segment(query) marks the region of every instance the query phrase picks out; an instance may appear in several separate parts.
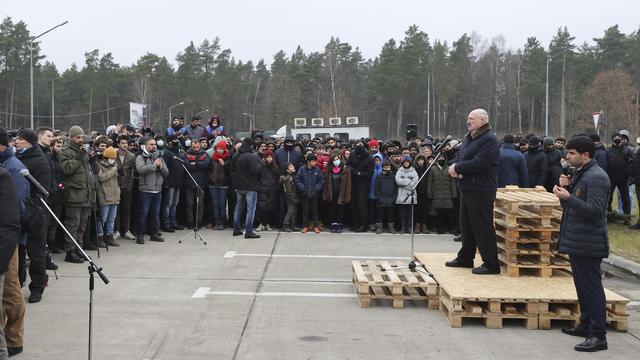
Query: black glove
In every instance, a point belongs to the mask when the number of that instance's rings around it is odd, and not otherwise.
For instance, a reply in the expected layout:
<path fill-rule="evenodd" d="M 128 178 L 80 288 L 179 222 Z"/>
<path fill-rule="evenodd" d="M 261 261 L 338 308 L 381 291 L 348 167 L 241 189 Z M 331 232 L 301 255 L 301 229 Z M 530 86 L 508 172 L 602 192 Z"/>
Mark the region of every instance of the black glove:
<path fill-rule="evenodd" d="M 118 175 L 119 176 L 121 177 L 125 175 L 124 170 L 120 168 L 119 167 L 117 171 Z"/>

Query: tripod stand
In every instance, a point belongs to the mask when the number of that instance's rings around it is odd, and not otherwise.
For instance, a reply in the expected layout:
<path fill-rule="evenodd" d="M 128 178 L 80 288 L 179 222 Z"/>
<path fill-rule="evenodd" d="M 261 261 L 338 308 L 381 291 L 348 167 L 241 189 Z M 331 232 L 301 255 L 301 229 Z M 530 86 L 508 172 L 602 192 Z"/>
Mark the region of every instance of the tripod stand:
<path fill-rule="evenodd" d="M 92 356 L 93 325 L 93 301 L 94 279 L 94 275 L 96 272 L 105 285 L 109 284 L 109 280 L 102 272 L 103 269 L 97 266 L 93 261 L 86 253 L 55 214 L 50 208 L 42 196 L 38 196 L 41 202 L 64 231 L 68 237 L 72 240 L 76 248 L 84 259 L 89 262 L 88 270 L 89 274 L 89 328 L 88 355 L 88 359 L 91 360 Z"/>
<path fill-rule="evenodd" d="M 444 150 L 442 149 L 443 145 L 441 145 L 438 152 L 433 160 L 429 165 L 426 170 L 411 189 L 409 193 L 405 198 L 403 202 L 407 203 L 405 202 L 411 197 L 411 257 L 410 255 L 411 260 L 408 265 L 408 267 L 411 271 L 415 271 L 416 267 L 419 265 L 424 268 L 424 265 L 418 263 L 414 260 L 414 256 L 415 224 L 415 219 L 414 215 L 415 211 L 415 200 L 416 190 L 418 186 L 423 179 L 429 172 L 431 168 L 437 161 L 439 157 L 441 157 Z"/>
<path fill-rule="evenodd" d="M 193 234 L 195 240 L 199 238 L 202 243 L 207 246 L 207 243 L 202 236 L 199 231 L 200 227 L 199 215 L 200 209 L 199 210 L 200 199 L 200 195 L 205 193 L 204 192 L 193 177 L 186 167 L 183 161 L 177 159 L 191 180 L 197 191 L 196 194 L 196 211 L 195 216 L 194 227 L 192 231 L 177 243 L 181 244 L 185 240 Z"/>

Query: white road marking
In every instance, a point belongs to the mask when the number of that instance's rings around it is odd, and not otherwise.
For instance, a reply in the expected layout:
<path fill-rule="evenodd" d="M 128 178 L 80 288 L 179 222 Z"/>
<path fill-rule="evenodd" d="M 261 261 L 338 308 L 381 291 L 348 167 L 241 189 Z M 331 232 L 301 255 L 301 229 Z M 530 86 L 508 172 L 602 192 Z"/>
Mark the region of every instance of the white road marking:
<path fill-rule="evenodd" d="M 262 292 L 258 293 L 254 292 L 232 291 L 215 291 L 208 287 L 199 287 L 192 296 L 193 299 L 200 298 L 205 298 L 208 296 L 245 296 L 268 297 L 311 297 L 334 298 L 351 298 L 356 297 L 356 294 L 334 293 L 314 293 L 292 292 Z"/>
<path fill-rule="evenodd" d="M 627 304 L 630 306 L 640 306 L 640 301 L 631 301 Z"/>
<path fill-rule="evenodd" d="M 289 254 L 258 254 L 246 253 L 248 254 L 237 253 L 237 251 L 228 251 L 224 254 L 224 258 L 245 257 L 258 257 L 291 258 L 324 258 L 347 259 L 378 259 L 401 260 L 409 260 L 411 257 L 399 257 L 377 256 L 362 256 L 340 255 L 311 255 Z"/>

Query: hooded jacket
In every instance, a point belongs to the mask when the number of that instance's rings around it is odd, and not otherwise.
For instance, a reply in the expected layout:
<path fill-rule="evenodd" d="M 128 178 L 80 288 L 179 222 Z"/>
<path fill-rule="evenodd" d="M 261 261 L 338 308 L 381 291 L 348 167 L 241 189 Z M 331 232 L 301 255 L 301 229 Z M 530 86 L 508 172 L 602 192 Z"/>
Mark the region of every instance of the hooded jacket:
<path fill-rule="evenodd" d="M 96 197 L 95 190 L 92 185 L 93 179 L 90 178 L 90 167 L 89 156 L 81 149 L 81 145 L 71 141 L 66 141 L 62 148 L 57 154 L 58 161 L 63 175 L 64 183 L 65 205 L 75 207 L 85 207 L 95 205 Z"/>
<path fill-rule="evenodd" d="M 204 190 L 205 187 L 208 183 L 209 171 L 211 164 L 211 158 L 201 148 L 197 153 L 190 149 L 182 156 L 187 168 L 190 173 L 200 188 Z M 186 186 L 191 189 L 195 190 L 196 188 L 191 179 L 188 179 Z"/>
<path fill-rule="evenodd" d="M 257 208 L 264 211 L 275 211 L 278 203 L 278 195 L 280 190 L 279 183 L 280 170 L 275 166 L 268 166 L 265 162 L 260 171 L 260 178 L 257 202 Z"/>
<path fill-rule="evenodd" d="M 24 218 L 26 211 L 26 202 L 30 197 L 30 184 L 26 178 L 20 174 L 21 170 L 26 168 L 23 163 L 14 156 L 10 148 L 7 148 L 5 151 L 0 153 L 0 167 L 1 167 L 8 171 L 12 179 L 17 190 L 19 205 L 19 214 L 21 219 Z"/>
<path fill-rule="evenodd" d="M 548 169 L 547 168 L 547 158 L 539 147 L 530 147 L 525 155 L 525 160 L 527 164 L 528 171 L 529 177 L 529 187 L 533 188 L 534 187 L 539 185 L 544 187 L 545 183 Z"/>
<path fill-rule="evenodd" d="M 398 187 L 395 180 L 395 172 L 390 170 L 387 174 L 381 173 L 376 179 L 375 192 L 376 190 L 376 207 L 392 207 L 395 203 L 396 198 L 398 193 Z"/>
<path fill-rule="evenodd" d="M 230 165 L 231 182 L 232 182 L 234 189 L 241 191 L 250 191 L 257 192 L 259 189 L 259 177 L 262 163 L 258 155 L 253 152 L 250 144 L 243 142 L 238 151 L 238 152 L 233 155 Z"/>
<path fill-rule="evenodd" d="M 105 160 L 98 162 L 98 176 L 99 184 L 97 192 L 98 198 L 98 202 L 101 207 L 104 206 L 119 204 L 120 200 L 121 189 L 119 185 L 118 176 L 118 170 L 116 165 L 113 166 L 109 165 L 105 158 Z"/>
<path fill-rule="evenodd" d="M 279 168 L 281 169 L 283 174 L 286 172 L 285 165 L 287 163 L 293 163 L 296 169 L 300 167 L 300 163 L 302 156 L 302 154 L 294 148 L 294 146 L 289 147 L 289 148 L 283 145 L 283 147 L 275 151 L 274 156 Z M 294 140 L 292 135 L 288 134 L 285 138 L 285 142 L 293 142 Z"/>
<path fill-rule="evenodd" d="M 396 183 L 398 186 L 398 191 L 396 199 L 396 204 L 404 204 L 406 205 L 417 204 L 417 194 L 415 193 L 407 198 L 413 188 L 417 183 L 418 179 L 418 175 L 414 168 L 411 166 L 407 168 L 402 167 L 397 170 L 395 177 Z"/>
<path fill-rule="evenodd" d="M 350 168 L 341 164 L 342 168 L 341 173 L 340 183 L 340 187 L 338 191 L 338 198 L 337 203 L 340 205 L 345 205 L 350 203 L 351 201 L 352 183 L 351 172 Z M 323 195 L 323 200 L 329 202 L 333 200 L 333 195 L 335 192 L 333 188 L 333 183 L 332 179 L 333 175 L 333 164 L 331 164 L 328 169 L 324 176 Z"/>
<path fill-rule="evenodd" d="M 612 181 L 623 181 L 628 179 L 630 175 L 629 163 L 630 163 L 633 157 L 633 151 L 627 146 L 622 144 L 618 146 L 611 146 L 607 153 L 607 169 L 606 171 Z"/>
<path fill-rule="evenodd" d="M 33 145 L 22 153 L 16 153 L 16 157 L 25 165 L 31 174 L 42 186 L 47 192 L 51 193 L 51 167 L 48 158 L 37 144 Z M 39 195 L 39 192 L 35 185 L 31 184 L 31 197 L 35 197 Z"/>
<path fill-rule="evenodd" d="M 377 153 L 372 156 L 372 161 L 374 165 L 370 182 L 369 189 L 369 193 L 368 197 L 371 201 L 376 199 L 375 192 L 375 183 L 376 178 L 382 171 L 382 163 L 384 162 L 384 158 L 381 153 Z M 375 160 L 376 158 L 380 159 L 380 165 L 375 165 Z"/>

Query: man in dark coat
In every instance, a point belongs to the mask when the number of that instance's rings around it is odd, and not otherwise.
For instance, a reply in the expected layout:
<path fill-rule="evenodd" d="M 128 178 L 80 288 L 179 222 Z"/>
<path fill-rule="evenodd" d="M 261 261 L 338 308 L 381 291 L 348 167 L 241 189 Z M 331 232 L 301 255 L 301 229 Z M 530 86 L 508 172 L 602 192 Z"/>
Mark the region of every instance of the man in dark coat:
<path fill-rule="evenodd" d="M 607 150 L 605 146 L 601 142 L 601 137 L 597 134 L 591 134 L 589 136 L 595 144 L 595 153 L 594 158 L 600 167 L 606 171 L 607 169 Z"/>
<path fill-rule="evenodd" d="M 121 238 L 132 240 L 136 239 L 135 235 L 130 230 L 130 223 L 133 198 L 135 162 L 135 155 L 129 149 L 129 137 L 126 135 L 120 135 L 117 139 L 117 153 L 116 162 L 118 170 L 118 181 L 120 189 L 120 201 L 118 207 L 115 224 Z"/>
<path fill-rule="evenodd" d="M 249 138 L 245 138 L 230 162 L 230 169 L 231 177 L 236 193 L 236 203 L 234 215 L 234 228 L 233 235 L 238 236 L 243 234 L 240 228 L 240 222 L 246 206 L 245 231 L 245 238 L 261 238 L 253 230 L 253 223 L 255 214 L 257 199 L 257 195 L 259 188 L 259 175 L 263 164 L 257 154 L 253 152 L 253 140 Z"/>
<path fill-rule="evenodd" d="M 640 150 L 636 151 L 633 159 L 630 165 L 630 174 L 632 178 L 635 185 L 636 195 L 636 199 L 640 205 Z M 630 228 L 636 230 L 640 229 L 640 215 L 636 224 L 630 225 Z"/>
<path fill-rule="evenodd" d="M 197 141 L 193 141 L 190 148 L 183 156 L 183 160 L 186 164 L 187 169 L 201 190 L 204 192 L 208 182 L 208 175 L 211 164 L 211 159 L 207 153 L 201 149 L 201 144 Z M 201 224 L 204 212 L 205 199 L 191 179 L 188 179 L 185 188 L 185 217 L 189 227 L 194 229 L 198 228 Z M 198 201 L 196 212 L 194 216 L 194 207 Z"/>
<path fill-rule="evenodd" d="M 352 178 L 353 182 L 352 195 L 352 202 L 355 210 L 353 219 L 355 232 L 367 232 L 368 219 L 367 204 L 370 187 L 370 183 L 375 165 L 372 157 L 361 140 L 355 144 L 355 151 L 352 152 L 346 164 L 352 168 Z"/>
<path fill-rule="evenodd" d="M 180 150 L 180 141 L 176 135 L 168 135 L 168 145 L 163 152 L 162 156 L 170 174 L 167 179 L 166 186 L 163 190 L 163 201 L 161 213 L 161 229 L 165 232 L 175 232 L 175 230 L 183 230 L 182 226 L 178 225 L 176 215 L 176 211 L 180 198 L 180 193 L 183 183 L 185 174 L 182 165 L 174 157 L 181 157 Z"/>
<path fill-rule="evenodd" d="M 557 185 L 559 177 L 562 173 L 562 164 L 561 166 L 562 151 L 557 149 L 554 144 L 554 139 L 551 137 L 545 137 L 543 141 L 543 151 L 546 157 L 547 163 L 547 173 L 544 186 L 547 191 L 552 192 L 555 185 Z"/>
<path fill-rule="evenodd" d="M 555 186 L 553 192 L 560 200 L 564 210 L 561 222 L 558 251 L 569 255 L 574 282 L 580 306 L 580 323 L 574 328 L 564 328 L 562 332 L 587 339 L 575 346 L 575 350 L 591 352 L 607 349 L 606 332 L 606 303 L 601 274 L 601 262 L 609 253 L 607 221 L 607 201 L 609 194 L 610 181 L 606 173 L 593 159 L 595 148 L 593 141 L 585 136 L 576 136 L 567 143 L 567 162 L 576 170 L 574 176 L 561 175 L 559 182 L 560 186 Z"/>
<path fill-rule="evenodd" d="M 31 184 L 30 197 L 26 204 L 26 223 L 28 231 L 28 235 L 26 247 L 20 247 L 20 264 L 26 264 L 26 257 L 28 253 L 30 260 L 29 273 L 31 280 L 29 287 L 31 293 L 28 301 L 33 304 L 40 301 L 46 285 L 46 232 L 48 225 L 48 214 L 46 209 L 39 199 L 42 195 L 34 184 Z M 37 133 L 32 129 L 21 129 L 17 134 L 15 144 L 17 152 L 16 156 L 27 168 L 31 174 L 47 192 L 51 192 L 51 170 L 48 159 L 41 149 L 37 144 Z"/>
<path fill-rule="evenodd" d="M 544 186 L 547 174 L 547 159 L 540 147 L 541 141 L 537 136 L 533 136 L 529 138 L 527 151 L 525 154 L 525 162 L 526 160 L 529 176 L 529 187 Z"/>
<path fill-rule="evenodd" d="M 3 204 L 0 208 L 0 295 L 4 294 L 5 273 L 8 269 L 11 259 L 15 252 L 16 246 L 21 235 L 21 226 L 19 210 L 18 192 L 10 174 L 4 168 L 0 166 L 0 204 Z M 4 359 L 8 359 L 7 346 L 5 339 L 5 330 L 3 325 L 0 329 L 0 357 Z M 0 302 L 0 314 L 5 315 L 5 310 L 2 302 Z"/>
<path fill-rule="evenodd" d="M 516 185 L 522 188 L 529 187 L 529 177 L 526 162 L 523 154 L 515 149 L 513 135 L 508 134 L 504 136 L 502 148 L 500 150 L 500 159 L 498 165 L 498 187 L 502 188 L 508 185 Z"/>
<path fill-rule="evenodd" d="M 612 136 L 613 143 L 607 153 L 607 171 L 610 181 L 610 193 L 609 198 L 608 211 L 611 212 L 611 207 L 615 190 L 617 188 L 622 200 L 623 213 L 622 217 L 625 225 L 629 225 L 631 214 L 631 202 L 629 194 L 629 185 L 630 169 L 629 165 L 633 158 L 633 152 L 630 147 L 624 144 L 621 136 L 618 132 Z"/>
<path fill-rule="evenodd" d="M 482 109 L 477 109 L 470 112 L 467 122 L 468 130 L 461 148 L 457 162 L 450 166 L 448 171 L 450 176 L 459 178 L 460 198 L 460 222 L 462 241 L 462 247 L 455 259 L 447 262 L 445 266 L 472 268 L 477 247 L 484 263 L 471 271 L 475 274 L 499 274 L 500 270 L 497 254 L 496 236 L 493 227 L 493 205 L 496 197 L 497 187 L 497 169 L 500 156 L 500 151 L 496 135 L 491 129 L 487 112 Z"/>

